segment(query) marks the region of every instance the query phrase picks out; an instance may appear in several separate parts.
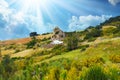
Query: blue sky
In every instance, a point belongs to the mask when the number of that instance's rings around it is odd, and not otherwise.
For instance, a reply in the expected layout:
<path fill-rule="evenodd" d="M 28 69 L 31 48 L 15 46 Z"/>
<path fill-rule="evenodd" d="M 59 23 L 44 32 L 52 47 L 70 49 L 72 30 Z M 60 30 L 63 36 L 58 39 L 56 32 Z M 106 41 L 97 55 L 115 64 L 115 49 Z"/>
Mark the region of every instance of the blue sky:
<path fill-rule="evenodd" d="M 94 26 L 99 24 L 99 23 L 103 22 L 111 17 L 118 16 L 120 15 L 120 0 L 0 0 L 0 40 L 14 39 L 17 38 L 28 37 L 30 32 L 36 31 L 36 32 L 40 34 L 48 32 L 52 32 L 52 31 L 55 26 L 59 26 L 63 31 L 69 31 L 82 30 L 90 26 Z"/>

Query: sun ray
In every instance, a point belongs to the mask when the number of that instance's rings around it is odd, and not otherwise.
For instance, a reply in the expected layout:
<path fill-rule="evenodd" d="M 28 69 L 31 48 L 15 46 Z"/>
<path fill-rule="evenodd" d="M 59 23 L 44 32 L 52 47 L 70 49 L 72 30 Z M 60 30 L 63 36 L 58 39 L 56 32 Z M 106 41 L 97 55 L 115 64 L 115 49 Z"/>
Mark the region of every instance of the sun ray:
<path fill-rule="evenodd" d="M 19 12 L 23 13 L 25 16 L 25 20 L 27 19 L 28 24 L 30 24 L 30 28 L 31 30 L 34 29 L 36 31 L 42 31 L 40 30 L 45 29 L 45 26 L 43 25 L 49 24 L 47 23 L 58 25 L 58 26 L 61 25 L 65 25 L 64 22 L 65 24 L 64 20 L 69 18 L 64 15 L 68 15 L 68 11 L 71 15 L 71 13 L 77 13 L 79 14 L 80 12 L 78 6 L 80 6 L 80 5 L 76 3 L 79 0 L 75 0 L 75 3 L 74 4 L 72 0 L 71 0 L 68 2 L 69 1 L 59 0 L 61 1 L 55 0 L 18 0 L 20 1 L 16 0 L 12 0 L 10 5 L 14 7 L 13 8 L 17 10 L 16 13 Z M 31 18 L 32 20 L 33 18 L 32 23 L 28 23 L 30 22 Z M 71 6 L 72 3 L 75 6 Z M 34 27 L 32 26 L 31 25 L 31 24 L 35 26 Z M 83 12 L 82 10 L 81 13 Z M 29 18 L 30 20 L 28 20 Z M 64 11 L 66 12 L 63 12 Z"/>

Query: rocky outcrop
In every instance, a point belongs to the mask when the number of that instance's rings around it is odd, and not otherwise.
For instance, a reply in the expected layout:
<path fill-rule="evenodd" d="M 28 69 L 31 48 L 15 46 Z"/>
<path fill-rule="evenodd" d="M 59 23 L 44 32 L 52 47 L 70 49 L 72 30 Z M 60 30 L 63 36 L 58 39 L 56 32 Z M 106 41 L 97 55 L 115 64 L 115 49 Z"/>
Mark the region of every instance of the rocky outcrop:
<path fill-rule="evenodd" d="M 54 27 L 53 37 L 52 35 L 52 40 L 63 40 L 65 38 L 65 34 L 60 28 L 56 27 L 55 29 Z"/>

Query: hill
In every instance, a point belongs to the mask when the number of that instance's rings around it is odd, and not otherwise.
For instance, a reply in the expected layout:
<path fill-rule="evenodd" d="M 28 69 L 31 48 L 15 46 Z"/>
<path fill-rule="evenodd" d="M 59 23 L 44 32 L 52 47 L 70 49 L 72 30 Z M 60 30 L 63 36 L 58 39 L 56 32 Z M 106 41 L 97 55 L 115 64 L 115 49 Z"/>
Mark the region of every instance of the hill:
<path fill-rule="evenodd" d="M 14 40 L 2 41 L 1 44 L 2 44 L 0 50 L 0 79 L 3 80 L 120 80 L 120 29 L 120 25 L 118 25 L 120 20 L 120 16 L 112 18 L 97 26 L 91 26 L 84 30 L 85 31 L 71 32 L 65 32 L 65 37 L 62 39 L 64 43 L 55 45 L 56 44 L 51 44 L 51 36 L 54 34 L 41 35 L 36 37 L 26 38 Z"/>
<path fill-rule="evenodd" d="M 113 17 L 108 20 L 107 20 L 99 25 L 99 26 L 110 25 L 119 27 L 120 25 L 120 16 L 116 16 L 118 17 Z"/>
<path fill-rule="evenodd" d="M 27 37 L 29 38 L 24 38 L 12 40 L 1 41 L 0 45 L 1 44 L 2 45 L 4 45 L 17 44 L 23 44 L 27 43 L 31 41 L 31 37 Z M 45 35 L 41 35 L 35 37 L 38 39 L 50 38 L 52 35 L 52 34 L 49 34 Z"/>

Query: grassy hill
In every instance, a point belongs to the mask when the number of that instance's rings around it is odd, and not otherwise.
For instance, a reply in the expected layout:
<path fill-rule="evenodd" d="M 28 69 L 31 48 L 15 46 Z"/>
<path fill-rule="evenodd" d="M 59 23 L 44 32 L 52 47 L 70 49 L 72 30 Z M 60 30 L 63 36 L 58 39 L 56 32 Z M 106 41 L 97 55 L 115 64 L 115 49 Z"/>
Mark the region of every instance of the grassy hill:
<path fill-rule="evenodd" d="M 24 38 L 12 40 L 1 41 L 0 44 L 3 45 L 18 44 L 23 44 L 27 43 L 31 41 L 31 38 L 29 36 L 28 38 Z M 41 35 L 35 37 L 38 39 L 50 38 L 52 35 L 52 34 L 49 34 L 45 35 Z"/>
<path fill-rule="evenodd" d="M 64 40 L 63 39 L 64 44 L 55 45 L 51 44 L 51 39 L 52 34 L 43 35 L 31 38 L 27 38 L 14 40 L 2 41 L 0 44 L 1 44 L 0 55 L 0 80 L 120 80 L 120 37 L 119 31 L 120 31 L 118 23 L 120 21 L 119 16 L 118 17 L 112 18 L 97 26 L 92 26 L 83 31 L 73 32 L 66 32 L 66 36 Z"/>

